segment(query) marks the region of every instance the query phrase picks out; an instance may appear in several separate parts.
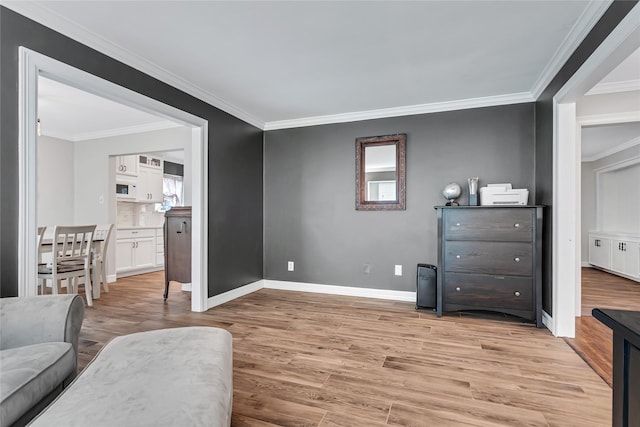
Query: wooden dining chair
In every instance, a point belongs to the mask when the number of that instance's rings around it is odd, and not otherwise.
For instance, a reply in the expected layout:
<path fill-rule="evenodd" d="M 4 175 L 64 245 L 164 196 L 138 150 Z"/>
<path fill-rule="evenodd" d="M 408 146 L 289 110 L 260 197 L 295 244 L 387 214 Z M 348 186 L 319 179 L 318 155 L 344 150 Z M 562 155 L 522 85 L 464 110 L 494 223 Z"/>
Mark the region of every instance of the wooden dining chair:
<path fill-rule="evenodd" d="M 46 226 L 42 226 L 37 228 L 37 258 L 38 270 L 42 266 L 47 265 L 42 262 L 42 243 L 46 229 Z M 38 279 L 38 291 L 40 294 L 44 294 L 44 280 Z"/>
<path fill-rule="evenodd" d="M 53 236 L 52 262 L 38 267 L 38 279 L 52 280 L 52 293 L 58 294 L 60 280 L 67 279 L 67 293 L 78 293 L 78 279 L 83 277 L 85 282 L 85 293 L 88 307 L 93 305 L 92 298 L 91 277 L 90 270 L 91 266 L 90 262 L 91 252 L 96 225 L 86 226 L 55 226 Z"/>
<path fill-rule="evenodd" d="M 106 270 L 106 262 L 107 250 L 111 234 L 114 224 L 106 224 L 102 225 L 97 225 L 93 240 L 102 240 L 102 242 L 94 245 L 94 249 L 92 253 L 92 276 L 93 286 L 100 286 L 101 284 L 105 292 L 109 292 Z"/>

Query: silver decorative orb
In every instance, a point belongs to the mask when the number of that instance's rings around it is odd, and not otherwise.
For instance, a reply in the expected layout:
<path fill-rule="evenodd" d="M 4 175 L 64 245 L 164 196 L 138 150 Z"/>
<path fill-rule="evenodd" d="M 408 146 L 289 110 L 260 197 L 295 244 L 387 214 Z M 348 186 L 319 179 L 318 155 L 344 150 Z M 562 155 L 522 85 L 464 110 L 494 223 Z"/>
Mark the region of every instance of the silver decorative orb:
<path fill-rule="evenodd" d="M 448 183 L 444 188 L 442 192 L 443 195 L 447 200 L 452 201 L 459 197 L 461 194 L 461 188 L 459 184 L 455 183 Z"/>

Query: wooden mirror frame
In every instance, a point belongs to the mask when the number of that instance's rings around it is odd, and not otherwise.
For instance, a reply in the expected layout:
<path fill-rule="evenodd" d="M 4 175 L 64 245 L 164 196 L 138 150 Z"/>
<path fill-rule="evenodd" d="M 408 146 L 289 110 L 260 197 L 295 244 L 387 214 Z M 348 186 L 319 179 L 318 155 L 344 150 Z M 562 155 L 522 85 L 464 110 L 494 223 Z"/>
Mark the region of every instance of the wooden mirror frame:
<path fill-rule="evenodd" d="M 405 210 L 406 182 L 406 134 L 396 134 L 392 135 L 356 138 L 356 210 L 372 210 L 376 211 L 385 210 Z M 396 145 L 396 167 L 397 179 L 396 183 L 397 187 L 396 192 L 397 199 L 394 201 L 367 201 L 365 195 L 366 195 L 365 168 L 365 148 L 375 146 L 383 146 L 386 145 Z"/>

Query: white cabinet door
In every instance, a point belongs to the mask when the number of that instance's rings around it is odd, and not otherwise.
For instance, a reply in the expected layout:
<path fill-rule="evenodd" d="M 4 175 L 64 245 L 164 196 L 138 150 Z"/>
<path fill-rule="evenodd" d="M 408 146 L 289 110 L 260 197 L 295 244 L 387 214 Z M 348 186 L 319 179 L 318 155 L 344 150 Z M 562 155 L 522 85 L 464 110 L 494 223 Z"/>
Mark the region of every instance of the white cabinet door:
<path fill-rule="evenodd" d="M 154 237 L 136 238 L 117 239 L 116 244 L 116 272 L 125 272 L 140 269 L 151 268 L 156 266 L 156 246 Z"/>
<path fill-rule="evenodd" d="M 623 250 L 623 241 L 617 240 L 612 240 L 611 245 L 611 269 L 620 272 L 624 272 L 625 266 L 625 254 Z"/>
<path fill-rule="evenodd" d="M 135 260 L 136 268 L 149 268 L 155 266 L 156 259 L 156 255 L 155 238 L 147 238 L 143 239 L 136 239 L 135 256 Z"/>
<path fill-rule="evenodd" d="M 611 241 L 610 239 L 594 236 L 589 236 L 589 263 L 593 265 L 598 266 L 602 268 L 611 269 Z"/>
<path fill-rule="evenodd" d="M 625 273 L 636 278 L 640 278 L 640 243 L 636 242 L 627 242 L 625 265 Z"/>
<path fill-rule="evenodd" d="M 148 188 L 150 195 L 150 201 L 157 203 L 162 203 L 163 199 L 163 174 L 162 170 L 158 169 L 151 169 L 148 178 Z"/>
<path fill-rule="evenodd" d="M 134 239 L 117 239 L 116 244 L 116 272 L 122 272 L 131 270 L 135 268 L 134 254 L 135 244 Z"/>
<path fill-rule="evenodd" d="M 611 270 L 627 275 L 635 277 L 639 276 L 640 253 L 639 244 L 640 243 L 622 240 L 613 240 L 611 249 L 612 257 Z"/>
<path fill-rule="evenodd" d="M 163 199 L 162 189 L 163 185 L 163 174 L 161 169 L 142 166 L 139 169 L 138 179 L 137 200 L 141 202 L 148 202 L 161 203 Z"/>
<path fill-rule="evenodd" d="M 137 176 L 138 174 L 138 155 L 124 155 L 122 156 L 116 156 L 116 173 L 122 175 Z"/>

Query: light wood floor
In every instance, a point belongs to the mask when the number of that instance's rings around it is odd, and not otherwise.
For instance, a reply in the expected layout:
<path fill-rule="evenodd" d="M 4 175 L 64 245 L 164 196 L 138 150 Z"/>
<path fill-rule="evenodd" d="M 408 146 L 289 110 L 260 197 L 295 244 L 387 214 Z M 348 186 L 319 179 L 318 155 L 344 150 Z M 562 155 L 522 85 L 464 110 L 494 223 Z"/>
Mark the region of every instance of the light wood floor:
<path fill-rule="evenodd" d="M 574 349 L 608 384 L 612 387 L 612 344 L 613 340 L 612 331 L 592 316 L 591 312 L 593 308 L 609 308 L 627 310 L 640 310 L 640 283 L 592 268 L 582 268 L 582 316 L 576 318 L 576 339 L 565 339 Z"/>
<path fill-rule="evenodd" d="M 263 289 L 202 313 L 190 313 L 190 295 L 173 286 L 166 304 L 162 300 L 162 272 L 121 279 L 86 311 L 80 342 L 80 364 L 83 368 L 103 345 L 117 335 L 153 329 L 191 325 L 208 325 L 228 329 L 234 337 L 234 377 L 233 426 L 430 426 L 605 426 L 611 423 L 611 389 L 563 340 L 552 337 L 548 330 L 517 321 L 506 321 L 490 316 L 451 315 L 439 319 L 431 312 L 416 312 L 412 303 Z"/>

